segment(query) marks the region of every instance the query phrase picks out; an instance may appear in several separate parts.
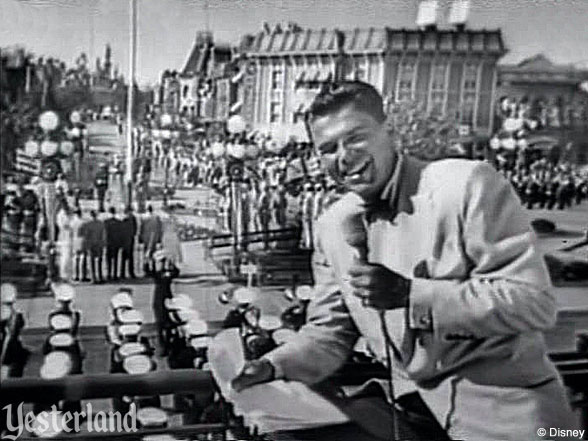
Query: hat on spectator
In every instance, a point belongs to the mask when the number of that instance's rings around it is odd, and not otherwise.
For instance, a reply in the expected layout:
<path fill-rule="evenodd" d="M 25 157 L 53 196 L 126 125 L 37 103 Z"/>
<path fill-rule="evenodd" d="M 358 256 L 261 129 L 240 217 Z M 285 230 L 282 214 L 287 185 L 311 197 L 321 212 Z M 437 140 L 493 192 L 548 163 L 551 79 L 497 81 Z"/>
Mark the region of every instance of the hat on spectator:
<path fill-rule="evenodd" d="M 2 304 L 11 304 L 15 302 L 17 295 L 17 289 L 14 284 L 10 283 L 2 283 L 0 287 L 0 298 Z"/>
<path fill-rule="evenodd" d="M 193 309 L 189 308 L 181 308 L 173 311 L 176 313 L 173 315 L 177 316 L 177 318 L 180 324 L 186 324 L 192 320 L 198 319 L 201 317 L 200 316 L 199 312 Z"/>
<path fill-rule="evenodd" d="M 9 319 L 12 315 L 13 311 L 12 305 L 3 303 L 0 306 L 0 320 L 4 321 Z"/>
<path fill-rule="evenodd" d="M 122 308 L 133 308 L 133 300 L 129 294 L 125 292 L 119 292 L 112 297 L 110 301 L 111 306 L 113 309 Z"/>
<path fill-rule="evenodd" d="M 153 407 L 145 407 L 138 410 L 136 416 L 137 416 L 137 420 L 142 427 L 147 428 L 164 427 L 167 425 L 168 419 L 166 412 L 159 408 Z"/>
<path fill-rule="evenodd" d="M 257 299 L 258 295 L 258 290 L 254 288 L 244 287 L 239 287 L 234 292 L 233 297 L 237 303 L 242 305 L 249 304 L 253 302 Z"/>
<path fill-rule="evenodd" d="M 146 355 L 142 354 L 137 354 L 125 358 L 123 362 L 123 368 L 127 373 L 132 374 L 142 374 L 150 372 L 154 368 L 154 364 L 150 358 Z"/>
<path fill-rule="evenodd" d="M 144 344 L 137 342 L 129 342 L 121 345 L 118 351 L 122 358 L 125 358 L 129 356 L 143 354 L 147 353 L 147 348 Z"/>
<path fill-rule="evenodd" d="M 135 309 L 130 309 L 128 310 L 124 310 L 119 313 L 118 317 L 121 323 L 126 324 L 139 324 L 143 323 L 143 314 L 139 311 Z"/>
<path fill-rule="evenodd" d="M 66 332 L 59 332 L 54 334 L 49 337 L 49 344 L 54 348 L 66 348 L 72 346 L 74 342 L 74 339 L 72 335 Z"/>
<path fill-rule="evenodd" d="M 193 303 L 190 297 L 184 294 L 179 294 L 165 300 L 165 306 L 168 310 L 189 309 L 192 307 Z"/>
<path fill-rule="evenodd" d="M 282 323 L 281 319 L 277 316 L 273 315 L 263 315 L 259 318 L 258 323 L 259 327 L 267 331 L 273 331 L 282 327 Z"/>
<path fill-rule="evenodd" d="M 70 315 L 66 314 L 62 314 L 58 313 L 51 316 L 49 322 L 51 328 L 56 331 L 68 331 L 72 329 L 73 325 L 73 321 Z"/>
<path fill-rule="evenodd" d="M 207 335 L 208 331 L 208 325 L 204 320 L 200 319 L 194 319 L 187 323 L 186 328 L 186 333 L 190 341 L 190 345 L 195 349 L 198 349 L 208 347 L 211 338 Z"/>
<path fill-rule="evenodd" d="M 72 366 L 72 360 L 70 354 L 64 351 L 58 351 L 60 350 L 51 352 L 45 356 L 43 363 L 40 370 L 40 376 L 44 379 L 55 379 L 65 377 L 70 373 Z"/>
<path fill-rule="evenodd" d="M 65 283 L 56 283 L 52 285 L 52 289 L 54 293 L 56 300 L 60 302 L 69 302 L 75 299 L 75 290 L 73 286 L 69 284 Z"/>
<path fill-rule="evenodd" d="M 123 338 L 133 337 L 138 336 L 141 330 L 141 325 L 137 323 L 133 323 L 135 324 L 128 324 L 122 325 L 118 327 L 118 331 L 119 335 Z"/>

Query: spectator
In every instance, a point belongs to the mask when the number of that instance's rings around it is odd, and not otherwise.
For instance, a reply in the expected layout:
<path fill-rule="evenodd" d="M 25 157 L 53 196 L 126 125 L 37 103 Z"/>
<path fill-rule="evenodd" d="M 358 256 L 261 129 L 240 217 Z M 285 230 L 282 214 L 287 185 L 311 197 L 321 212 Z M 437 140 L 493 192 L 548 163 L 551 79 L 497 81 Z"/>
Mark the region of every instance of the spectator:
<path fill-rule="evenodd" d="M 154 270 L 154 265 L 153 256 L 157 248 L 157 245 L 161 243 L 162 237 L 162 223 L 158 216 L 153 213 L 153 209 L 150 204 L 147 208 L 147 215 L 142 219 L 139 232 L 139 241 L 144 247 L 144 261 L 143 270 L 146 275 L 150 275 Z"/>
<path fill-rule="evenodd" d="M 73 235 L 71 223 L 72 219 L 71 211 L 65 198 L 61 196 L 60 201 L 60 207 L 57 212 L 56 223 L 59 231 L 57 245 L 58 243 L 59 261 L 59 275 L 62 280 L 70 280 L 72 277 L 72 266 L 73 244 Z"/>
<path fill-rule="evenodd" d="M 121 278 L 125 278 L 127 264 L 128 268 L 129 277 L 133 279 L 136 278 L 134 267 L 134 255 L 135 237 L 137 234 L 137 221 L 135 217 L 132 213 L 132 209 L 129 207 L 124 210 L 124 216 L 121 222 L 120 230 L 121 236 L 122 256 L 120 272 Z"/>
<path fill-rule="evenodd" d="M 76 208 L 71 223 L 73 239 L 74 267 L 74 274 L 73 281 L 89 281 L 87 274 L 87 257 L 86 253 L 88 249 L 85 238 L 87 231 L 88 222 L 82 217 L 82 212 L 80 208 Z"/>
<path fill-rule="evenodd" d="M 166 207 L 161 217 L 162 233 L 162 247 L 168 259 L 172 261 L 175 265 L 183 263 L 183 258 L 179 236 L 179 228 L 177 219 L 173 214 L 173 208 Z"/>
<path fill-rule="evenodd" d="M 93 209 L 91 212 L 91 220 L 84 228 L 88 254 L 90 258 L 91 278 L 93 284 L 101 283 L 103 282 L 102 263 L 103 254 L 107 236 L 105 223 L 97 218 L 97 212 Z"/>
<path fill-rule="evenodd" d="M 121 221 L 116 218 L 116 211 L 114 207 L 110 207 L 109 210 L 110 217 L 104 221 L 106 236 L 106 247 L 107 269 L 107 279 L 112 281 L 114 280 L 118 280 L 118 256 L 121 245 Z"/>

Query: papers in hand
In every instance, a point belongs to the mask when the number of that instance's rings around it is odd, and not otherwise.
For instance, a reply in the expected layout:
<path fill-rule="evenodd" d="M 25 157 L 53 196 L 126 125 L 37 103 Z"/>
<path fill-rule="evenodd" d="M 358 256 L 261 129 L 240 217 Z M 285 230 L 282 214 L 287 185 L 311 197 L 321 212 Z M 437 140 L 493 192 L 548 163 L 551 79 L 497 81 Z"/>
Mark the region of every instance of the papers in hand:
<path fill-rule="evenodd" d="M 231 381 L 242 371 L 245 363 L 244 351 L 238 328 L 232 328 L 219 333 L 213 340 L 209 348 L 209 361 L 213 375 L 224 397 L 233 404 L 235 413 L 244 417 L 245 424 L 250 427 L 257 427 L 260 433 L 264 433 L 288 430 L 298 430 L 345 423 L 349 421 L 348 417 L 330 402 L 300 382 L 278 380 L 253 386 L 240 392 L 233 390 L 230 385 Z"/>

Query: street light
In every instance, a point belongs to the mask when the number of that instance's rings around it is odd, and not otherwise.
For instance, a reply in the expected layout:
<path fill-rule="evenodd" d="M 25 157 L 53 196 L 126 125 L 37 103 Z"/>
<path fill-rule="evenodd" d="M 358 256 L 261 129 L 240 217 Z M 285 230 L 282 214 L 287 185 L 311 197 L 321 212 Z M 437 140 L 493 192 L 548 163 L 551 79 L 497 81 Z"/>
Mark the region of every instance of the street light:
<path fill-rule="evenodd" d="M 33 152 L 37 151 L 35 156 L 40 156 L 41 162 L 40 175 L 44 182 L 41 193 L 43 197 L 46 218 L 48 223 L 48 240 L 49 244 L 48 253 L 48 278 L 50 281 L 56 278 L 55 264 L 56 250 L 55 251 L 56 229 L 55 221 L 56 213 L 56 202 L 57 198 L 55 182 L 59 173 L 62 171 L 60 159 L 70 157 L 73 151 L 73 145 L 71 141 L 66 140 L 63 132 L 58 130 L 60 123 L 58 115 L 52 111 L 45 111 L 39 117 L 38 121 L 43 133 L 40 143 L 32 139 L 25 144 L 25 149 Z"/>

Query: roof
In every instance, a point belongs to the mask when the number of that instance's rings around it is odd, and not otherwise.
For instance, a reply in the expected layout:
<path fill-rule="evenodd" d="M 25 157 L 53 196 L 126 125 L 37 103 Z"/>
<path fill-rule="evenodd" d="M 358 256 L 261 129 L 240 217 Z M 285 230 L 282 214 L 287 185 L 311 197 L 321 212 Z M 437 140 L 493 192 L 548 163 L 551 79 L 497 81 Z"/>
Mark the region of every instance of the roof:
<path fill-rule="evenodd" d="M 427 30 L 409 29 L 371 28 L 356 28 L 348 30 L 328 29 L 288 29 L 284 31 L 279 28 L 268 31 L 261 31 L 256 34 L 244 36 L 241 41 L 240 50 L 250 56 L 255 55 L 263 56 L 289 54 L 327 54 L 339 52 L 340 45 L 345 52 L 352 53 L 415 52 L 476 52 L 502 56 L 506 51 L 500 30 L 461 30 L 451 29 L 445 30 L 431 29 Z"/>
<path fill-rule="evenodd" d="M 506 64 L 498 66 L 499 80 L 518 83 L 546 83 L 575 86 L 580 82 L 588 79 L 588 69 L 580 69 L 570 64 L 557 64 L 541 53 L 524 60 L 517 64 Z"/>

